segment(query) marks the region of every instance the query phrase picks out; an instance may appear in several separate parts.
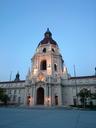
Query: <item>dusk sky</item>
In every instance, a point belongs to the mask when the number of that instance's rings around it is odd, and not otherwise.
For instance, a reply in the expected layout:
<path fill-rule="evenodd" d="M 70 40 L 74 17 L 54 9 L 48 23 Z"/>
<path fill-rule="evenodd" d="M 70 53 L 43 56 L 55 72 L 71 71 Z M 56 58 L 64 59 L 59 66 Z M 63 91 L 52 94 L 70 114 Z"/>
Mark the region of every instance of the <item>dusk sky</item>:
<path fill-rule="evenodd" d="M 10 72 L 12 75 L 11 79 L 14 80 L 15 78 L 15 74 L 19 71 L 21 79 L 25 79 L 26 75 L 30 66 L 31 69 L 31 59 L 39 42 L 44 38 L 44 34 L 46 31 L 48 27 L 52 33 L 53 38 L 58 44 L 66 66 L 67 66 L 68 70 L 68 71 L 72 76 L 74 75 L 74 71 L 73 66 L 75 63 L 77 77 L 78 76 L 92 75 L 96 74 L 94 69 L 96 66 L 96 0 L 0 0 L 0 81 L 6 81 L 10 79 Z"/>

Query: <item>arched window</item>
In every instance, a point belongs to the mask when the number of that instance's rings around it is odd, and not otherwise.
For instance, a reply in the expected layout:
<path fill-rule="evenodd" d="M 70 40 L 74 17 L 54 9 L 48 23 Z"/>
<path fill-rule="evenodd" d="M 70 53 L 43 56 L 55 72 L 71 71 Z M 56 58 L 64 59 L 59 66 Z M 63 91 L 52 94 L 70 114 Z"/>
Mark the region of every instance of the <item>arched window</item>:
<path fill-rule="evenodd" d="M 55 52 L 55 51 L 52 47 L 52 51 Z"/>
<path fill-rule="evenodd" d="M 44 48 L 43 51 L 43 53 L 46 53 L 46 48 Z"/>
<path fill-rule="evenodd" d="M 57 66 L 58 65 L 54 64 L 54 71 L 57 71 Z"/>
<path fill-rule="evenodd" d="M 47 64 L 46 60 L 42 60 L 44 61 L 41 61 L 40 68 L 40 70 L 46 70 L 47 66 Z"/>

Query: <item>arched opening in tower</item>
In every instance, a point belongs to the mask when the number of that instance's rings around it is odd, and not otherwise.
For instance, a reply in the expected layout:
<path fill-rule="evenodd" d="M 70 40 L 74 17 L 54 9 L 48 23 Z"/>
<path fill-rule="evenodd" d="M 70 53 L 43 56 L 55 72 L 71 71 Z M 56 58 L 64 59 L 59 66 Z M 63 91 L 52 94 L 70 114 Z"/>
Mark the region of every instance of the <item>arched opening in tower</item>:
<path fill-rule="evenodd" d="M 40 66 L 40 70 L 46 70 L 47 68 L 47 64 L 46 60 L 42 60 Z"/>
<path fill-rule="evenodd" d="M 57 71 L 57 66 L 58 65 L 54 64 L 54 71 Z"/>

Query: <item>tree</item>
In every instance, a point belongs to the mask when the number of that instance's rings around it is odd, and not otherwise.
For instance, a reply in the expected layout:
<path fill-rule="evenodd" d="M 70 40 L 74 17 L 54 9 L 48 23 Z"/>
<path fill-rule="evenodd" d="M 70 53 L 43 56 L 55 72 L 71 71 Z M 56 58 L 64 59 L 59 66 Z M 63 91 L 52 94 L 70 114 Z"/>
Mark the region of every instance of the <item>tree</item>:
<path fill-rule="evenodd" d="M 2 98 L 4 94 L 4 89 L 2 88 L 0 88 L 0 99 L 2 102 Z"/>
<path fill-rule="evenodd" d="M 91 91 L 85 88 L 81 89 L 83 90 L 79 90 L 81 91 L 76 95 L 80 97 L 80 99 L 81 105 L 85 107 L 86 106 L 86 102 L 87 98 L 90 98 L 91 100 L 92 93 L 91 95 Z"/>
<path fill-rule="evenodd" d="M 5 104 L 3 105 L 7 105 L 8 101 L 10 100 L 7 94 L 6 94 L 4 89 L 2 88 L 0 88 L 0 100 Z"/>
<path fill-rule="evenodd" d="M 94 93 L 92 93 L 92 99 L 96 99 L 96 92 Z"/>

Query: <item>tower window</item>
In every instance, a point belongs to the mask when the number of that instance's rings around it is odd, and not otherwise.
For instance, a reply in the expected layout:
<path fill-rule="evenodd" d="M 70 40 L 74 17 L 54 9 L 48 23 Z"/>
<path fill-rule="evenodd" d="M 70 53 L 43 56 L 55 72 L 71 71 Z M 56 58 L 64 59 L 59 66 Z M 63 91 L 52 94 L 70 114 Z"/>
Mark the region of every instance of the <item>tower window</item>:
<path fill-rule="evenodd" d="M 44 61 L 41 61 L 40 68 L 40 70 L 46 70 L 47 66 L 47 64 L 46 60 L 42 60 Z"/>
<path fill-rule="evenodd" d="M 55 51 L 52 47 L 52 52 L 56 52 Z"/>
<path fill-rule="evenodd" d="M 43 52 L 46 53 L 46 48 L 45 49 L 44 47 Z"/>
<path fill-rule="evenodd" d="M 57 71 L 57 66 L 58 65 L 54 64 L 54 70 Z"/>

